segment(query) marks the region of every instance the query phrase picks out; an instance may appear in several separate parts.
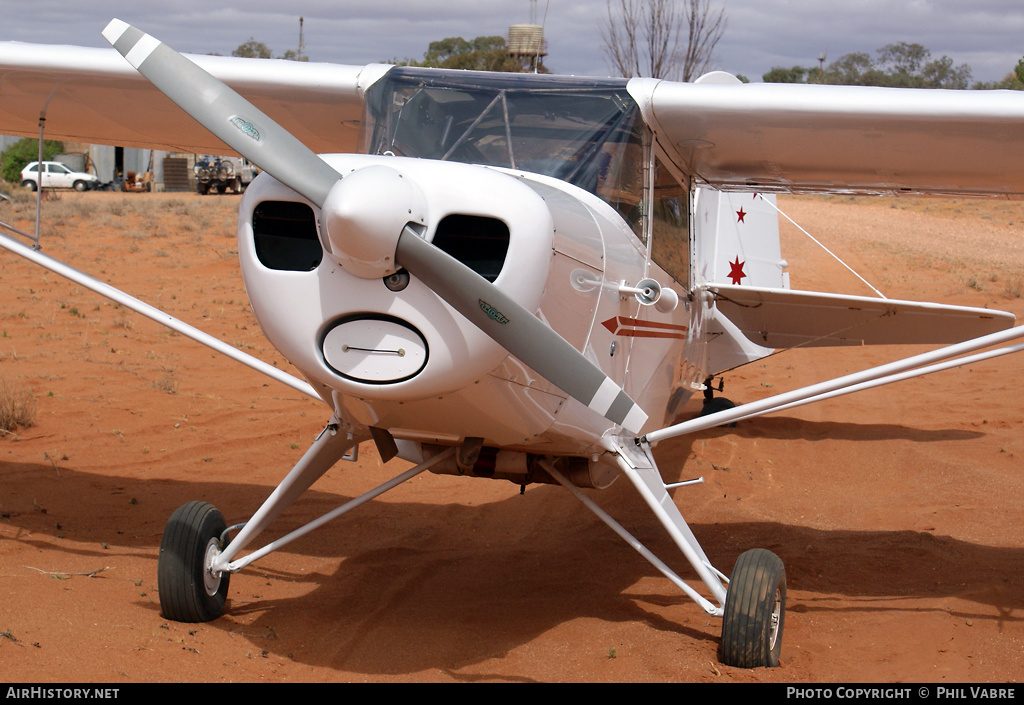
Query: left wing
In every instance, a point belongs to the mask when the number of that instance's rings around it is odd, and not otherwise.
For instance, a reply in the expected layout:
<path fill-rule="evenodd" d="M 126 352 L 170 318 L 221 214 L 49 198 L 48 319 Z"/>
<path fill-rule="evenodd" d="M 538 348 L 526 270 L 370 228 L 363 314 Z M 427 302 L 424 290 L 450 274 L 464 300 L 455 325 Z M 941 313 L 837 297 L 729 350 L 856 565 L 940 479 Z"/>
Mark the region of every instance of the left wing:
<path fill-rule="evenodd" d="M 40 116 L 45 117 L 44 138 L 197 153 L 229 154 L 233 152 L 153 87 L 116 50 L 0 41 L 0 134 L 39 137 Z M 251 101 L 316 152 L 356 152 L 363 107 L 363 90 L 391 67 L 384 65 L 350 66 L 277 60 L 195 55 L 189 58 Z"/>
<path fill-rule="evenodd" d="M 660 143 L 678 167 L 701 183 L 728 190 L 793 192 L 920 193 L 955 195 L 1024 195 L 1024 91 L 935 90 L 793 84 L 683 83 L 634 78 L 628 86 Z"/>

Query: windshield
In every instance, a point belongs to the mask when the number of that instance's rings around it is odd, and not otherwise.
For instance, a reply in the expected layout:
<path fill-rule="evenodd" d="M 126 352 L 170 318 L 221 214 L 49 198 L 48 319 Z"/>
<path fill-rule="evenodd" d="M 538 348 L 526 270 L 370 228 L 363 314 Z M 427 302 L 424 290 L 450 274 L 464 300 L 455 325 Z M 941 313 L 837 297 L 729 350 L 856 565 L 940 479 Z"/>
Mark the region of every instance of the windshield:
<path fill-rule="evenodd" d="M 412 68 L 394 68 L 367 93 L 367 153 L 417 157 L 512 168 L 552 176 L 585 189 L 614 206 L 637 231 L 643 186 L 643 120 L 622 79 L 594 79 L 460 71 L 425 71 Z"/>

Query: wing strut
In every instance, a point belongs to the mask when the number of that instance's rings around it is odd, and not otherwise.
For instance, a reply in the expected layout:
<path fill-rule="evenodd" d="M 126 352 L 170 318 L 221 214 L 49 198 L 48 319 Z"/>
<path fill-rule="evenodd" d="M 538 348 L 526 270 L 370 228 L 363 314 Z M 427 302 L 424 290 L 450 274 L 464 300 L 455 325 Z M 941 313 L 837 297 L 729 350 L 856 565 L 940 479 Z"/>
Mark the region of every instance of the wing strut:
<path fill-rule="evenodd" d="M 653 444 L 659 441 L 790 408 L 900 381 L 1017 352 L 1024 351 L 1024 343 L 1008 345 L 1011 341 L 1024 338 L 1024 325 L 1012 328 L 859 372 L 694 419 L 649 433 L 636 442 Z M 963 357 L 958 356 L 999 345 L 1004 347 Z"/>
<path fill-rule="evenodd" d="M 33 247 L 26 246 L 0 232 L 0 247 L 20 256 L 138 313 L 168 328 L 184 335 L 228 357 L 270 377 L 316 400 L 322 400 L 308 383 L 250 355 L 150 305 L 135 298 L 116 288 L 44 254 Z"/>

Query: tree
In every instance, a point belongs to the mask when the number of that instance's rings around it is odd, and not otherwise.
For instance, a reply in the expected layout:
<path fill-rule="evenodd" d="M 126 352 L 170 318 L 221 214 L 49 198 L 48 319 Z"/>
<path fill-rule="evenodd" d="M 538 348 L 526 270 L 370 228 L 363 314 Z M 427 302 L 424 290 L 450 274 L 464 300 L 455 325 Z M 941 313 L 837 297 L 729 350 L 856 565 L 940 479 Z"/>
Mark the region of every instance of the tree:
<path fill-rule="evenodd" d="M 271 50 L 267 45 L 252 38 L 251 38 L 232 51 L 232 56 L 246 58 L 255 58 L 268 59 L 273 58 Z M 283 55 L 277 58 L 286 60 L 297 61 L 309 61 L 305 55 L 300 56 L 296 50 L 289 49 L 285 51 Z"/>
<path fill-rule="evenodd" d="M 272 57 L 271 51 L 264 43 L 256 41 L 253 37 L 248 40 L 232 51 L 232 56 L 246 58 L 259 58 L 268 59 Z"/>
<path fill-rule="evenodd" d="M 726 24 L 724 9 L 712 10 L 711 0 L 607 0 L 607 16 L 600 26 L 605 54 L 613 71 L 624 77 L 644 76 L 689 81 L 706 72 L 711 64 L 715 47 L 723 34 Z"/>
<path fill-rule="evenodd" d="M 524 67 L 520 61 L 509 55 L 506 40 L 500 36 L 483 36 L 470 40 L 459 37 L 452 37 L 430 43 L 423 59 L 419 61 L 407 59 L 403 61 L 392 61 L 391 63 L 411 66 L 505 72 L 524 72 Z"/>
<path fill-rule="evenodd" d="M 16 183 L 20 182 L 20 172 L 29 163 L 38 160 L 39 152 L 39 139 L 24 138 L 14 143 L 0 154 L 0 173 L 5 181 Z M 47 161 L 63 151 L 63 143 L 58 141 L 44 140 L 43 145 L 43 160 Z"/>
<path fill-rule="evenodd" d="M 954 66 L 952 59 L 947 56 L 932 60 L 930 51 L 919 44 L 900 42 L 884 46 L 878 50 L 874 60 L 869 53 L 855 52 L 846 54 L 823 69 L 819 67 L 810 68 L 796 67 L 789 69 L 777 67 L 762 76 L 765 82 L 819 83 L 837 85 L 853 85 L 919 88 L 965 89 L 969 87 L 971 68 L 967 65 Z"/>
<path fill-rule="evenodd" d="M 976 89 L 997 89 L 1024 90 L 1024 59 L 1021 59 L 1017 64 L 1014 69 L 1005 75 L 1000 81 L 989 83 L 976 83 L 973 87 Z"/>
<path fill-rule="evenodd" d="M 767 83 L 806 83 L 810 69 L 798 66 L 795 66 L 790 69 L 779 67 L 774 68 L 767 73 L 763 75 L 763 81 Z"/>

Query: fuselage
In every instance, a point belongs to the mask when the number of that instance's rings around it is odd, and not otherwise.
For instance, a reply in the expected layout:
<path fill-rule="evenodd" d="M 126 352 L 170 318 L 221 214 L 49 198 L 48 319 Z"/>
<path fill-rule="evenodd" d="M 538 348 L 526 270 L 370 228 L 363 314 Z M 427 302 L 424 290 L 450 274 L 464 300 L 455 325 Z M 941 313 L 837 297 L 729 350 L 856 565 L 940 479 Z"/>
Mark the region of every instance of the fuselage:
<path fill-rule="evenodd" d="M 326 234 L 320 210 L 268 175 L 260 175 L 247 190 L 239 214 L 239 249 L 243 276 L 256 315 L 268 338 L 314 387 L 338 418 L 358 428 L 384 429 L 405 444 L 452 445 L 479 438 L 485 448 L 525 454 L 589 457 L 602 452 L 598 440 L 611 430 L 607 420 L 576 401 L 507 352 L 396 263 L 383 277 L 338 253 L 347 228 L 360 229 L 362 221 L 408 224 L 422 237 L 478 273 L 537 316 L 608 375 L 648 412 L 650 429 L 670 419 L 705 377 L 699 345 L 700 314 L 689 302 L 689 191 L 658 165 L 647 130 L 625 91 L 625 84 L 565 88 L 572 100 L 555 92 L 545 103 L 510 79 L 447 85 L 422 85 L 414 72 L 390 77 L 368 94 L 368 154 L 323 156 L 351 184 L 346 221 Z M 624 290 L 648 279 L 675 293 L 679 304 L 655 306 Z M 412 189 L 416 198 L 401 197 L 395 189 Z"/>

